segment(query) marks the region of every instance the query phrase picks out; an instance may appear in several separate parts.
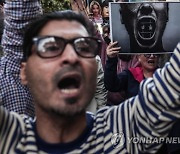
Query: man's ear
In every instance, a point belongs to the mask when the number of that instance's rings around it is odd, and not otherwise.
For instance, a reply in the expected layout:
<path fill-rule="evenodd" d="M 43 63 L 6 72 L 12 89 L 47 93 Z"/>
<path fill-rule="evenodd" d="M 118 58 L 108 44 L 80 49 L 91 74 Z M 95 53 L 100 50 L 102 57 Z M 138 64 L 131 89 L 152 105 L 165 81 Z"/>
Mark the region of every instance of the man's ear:
<path fill-rule="evenodd" d="M 26 71 L 26 62 L 22 62 L 21 64 L 21 68 L 20 73 L 21 82 L 23 85 L 27 85 L 28 81 L 27 82 Z"/>

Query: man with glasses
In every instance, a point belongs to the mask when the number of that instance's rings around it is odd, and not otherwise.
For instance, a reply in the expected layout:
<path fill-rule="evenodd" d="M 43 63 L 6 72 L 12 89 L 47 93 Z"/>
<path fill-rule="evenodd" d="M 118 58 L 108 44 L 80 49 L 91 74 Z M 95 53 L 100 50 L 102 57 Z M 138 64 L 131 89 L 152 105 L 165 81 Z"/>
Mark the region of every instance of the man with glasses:
<path fill-rule="evenodd" d="M 92 37 L 79 37 L 72 39 L 70 39 L 68 40 L 61 37 L 53 36 L 47 36 L 45 37 L 34 37 L 33 40 L 34 44 L 36 44 L 37 52 L 38 50 L 37 54 L 42 58 L 52 58 L 60 56 L 63 52 L 67 44 L 73 44 L 71 45 L 75 48 L 74 49 L 79 56 L 86 58 L 94 58 L 98 53 L 100 49 L 101 42 L 97 39 Z"/>
<path fill-rule="evenodd" d="M 1 90 L 0 95 L 0 99 L 3 103 L 3 106 L 10 111 L 14 111 L 20 114 L 24 114 L 29 116 L 34 117 L 34 104 L 33 99 L 31 95 L 27 86 L 23 86 L 20 82 L 19 73 L 20 75 L 20 64 L 22 60 L 22 41 L 24 30 L 27 24 L 33 20 L 42 13 L 41 7 L 38 2 L 34 0 L 30 3 L 25 1 L 19 1 L 19 3 L 12 1 L 7 0 L 5 7 L 5 29 L 3 37 L 3 55 L 2 60 L 0 64 L 1 65 L 0 78 L 0 88 Z M 107 93 L 104 84 L 103 80 L 104 72 L 102 68 L 100 59 L 96 57 L 98 65 L 97 87 L 96 92 L 88 111 L 93 111 L 98 109 L 106 104 L 106 95 Z"/>
<path fill-rule="evenodd" d="M 161 70 L 157 71 L 153 79 L 149 79 L 142 83 L 139 95 L 125 102 L 121 105 L 114 107 L 106 107 L 99 110 L 96 115 L 86 114 L 86 107 L 91 101 L 96 90 L 97 66 L 95 58 L 100 44 L 99 40 L 93 37 L 95 31 L 93 26 L 83 15 L 70 11 L 64 11 L 45 15 L 41 17 L 28 26 L 23 41 L 24 61 L 22 62 L 21 75 L 21 79 L 23 84 L 29 87 L 35 101 L 36 115 L 35 121 L 28 117 L 22 117 L 15 113 L 10 113 L 2 107 L 0 107 L 0 145 L 1 153 L 82 153 L 143 153 L 156 151 L 161 145 L 147 141 L 145 144 L 130 142 L 130 138 L 134 137 L 139 138 L 149 137 L 147 138 L 164 137 L 168 134 L 173 120 L 180 118 L 179 111 L 179 83 L 179 58 L 180 54 L 179 49 L 179 44 L 169 64 Z M 161 128 L 162 125 L 168 125 L 168 128 Z M 164 98 L 164 93 L 166 93 L 166 101 Z M 173 102 L 165 102 L 170 99 Z"/>

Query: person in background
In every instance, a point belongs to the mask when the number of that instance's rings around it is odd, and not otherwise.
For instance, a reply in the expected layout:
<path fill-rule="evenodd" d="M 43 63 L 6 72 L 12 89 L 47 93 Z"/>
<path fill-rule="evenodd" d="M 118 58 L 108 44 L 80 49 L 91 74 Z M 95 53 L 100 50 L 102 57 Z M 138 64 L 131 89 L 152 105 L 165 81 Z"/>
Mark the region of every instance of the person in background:
<path fill-rule="evenodd" d="M 96 24 L 102 24 L 103 23 L 102 14 L 102 10 L 100 4 L 96 1 L 95 0 L 91 2 L 89 7 L 90 19 L 91 20 Z"/>
<path fill-rule="evenodd" d="M 104 85 L 104 71 L 103 69 L 101 60 L 99 55 L 96 56 L 97 68 L 97 78 L 96 91 L 94 96 L 91 102 L 88 106 L 87 111 L 89 111 L 95 114 L 98 110 L 99 109 L 105 106 L 106 106 L 107 102 L 107 91 Z"/>
<path fill-rule="evenodd" d="M 139 65 L 139 63 L 137 57 L 138 56 L 132 55 L 122 55 L 120 56 L 119 54 L 118 58 L 117 71 L 119 73 L 126 69 L 133 67 L 135 67 Z M 115 105 L 119 104 L 125 100 L 126 98 L 125 92 L 124 91 L 118 92 L 112 92 L 108 91 L 107 100 L 107 105 Z M 110 35 L 110 28 L 108 24 L 103 26 L 103 33 L 102 35 L 106 43 L 105 48 L 105 50 L 101 52 L 101 56 L 103 67 L 104 69 L 105 67 L 105 66 L 107 58 L 106 49 L 110 42 L 111 42 Z"/>
<path fill-rule="evenodd" d="M 105 66 L 105 75 L 104 80 L 106 89 L 112 92 L 116 92 L 125 91 L 127 98 L 129 98 L 138 94 L 138 90 L 139 88 L 140 82 L 146 78 L 152 77 L 155 71 L 158 67 L 159 54 L 141 54 L 138 56 L 138 60 L 140 64 L 140 67 L 130 68 L 128 70 L 124 70 L 124 71 L 118 74 L 117 71 L 118 56 L 120 51 L 120 47 L 116 47 L 117 43 L 118 42 L 114 42 L 110 44 L 109 45 L 106 50 L 108 58 Z"/>
<path fill-rule="evenodd" d="M 117 73 L 120 73 L 124 71 L 124 70 L 128 70 L 130 68 L 134 68 L 139 66 L 138 56 L 136 55 L 118 55 L 117 71 Z M 117 105 L 121 103 L 128 98 L 127 97 L 127 96 L 125 91 L 123 89 L 122 91 L 114 92 L 109 91 L 108 94 L 108 100 L 107 104 L 110 105 Z"/>
<path fill-rule="evenodd" d="M 103 0 L 88 0 L 88 4 L 90 7 L 91 2 L 94 1 L 98 2 L 100 5 L 101 7 L 102 3 Z"/>
<path fill-rule="evenodd" d="M 109 24 L 109 3 L 114 1 L 110 0 L 106 0 L 104 1 L 103 1 L 101 6 L 102 10 L 103 24 L 104 25 Z"/>
<path fill-rule="evenodd" d="M 109 45 L 110 41 L 111 43 L 110 34 L 110 28 L 109 24 L 104 24 L 106 25 L 103 25 L 102 29 L 103 33 L 102 34 L 103 38 L 107 45 Z"/>

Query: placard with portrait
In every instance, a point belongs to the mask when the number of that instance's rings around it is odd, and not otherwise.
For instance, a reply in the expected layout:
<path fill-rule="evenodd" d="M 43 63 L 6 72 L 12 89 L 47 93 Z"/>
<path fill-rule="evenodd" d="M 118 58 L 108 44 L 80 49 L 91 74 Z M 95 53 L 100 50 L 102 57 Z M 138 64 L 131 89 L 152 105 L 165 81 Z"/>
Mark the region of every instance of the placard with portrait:
<path fill-rule="evenodd" d="M 171 53 L 177 44 L 180 40 L 180 19 L 178 15 L 180 8 L 180 2 L 133 2 L 135 3 L 129 2 L 114 2 L 110 4 L 110 18 L 111 40 L 114 41 L 118 41 L 119 46 L 121 46 L 121 53 L 124 54 L 150 53 Z"/>

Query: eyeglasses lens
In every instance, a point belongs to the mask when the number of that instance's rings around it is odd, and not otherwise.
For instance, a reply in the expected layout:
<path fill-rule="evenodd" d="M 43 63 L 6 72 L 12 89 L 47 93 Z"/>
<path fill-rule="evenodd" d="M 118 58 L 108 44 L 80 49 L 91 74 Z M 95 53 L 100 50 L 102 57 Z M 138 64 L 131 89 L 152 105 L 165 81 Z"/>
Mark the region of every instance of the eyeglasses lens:
<path fill-rule="evenodd" d="M 90 57 L 94 57 L 98 49 L 98 45 L 97 41 L 91 38 L 77 38 L 79 39 L 75 39 L 74 42 L 74 47 L 76 51 L 79 55 L 83 57 L 88 57 L 86 58 Z"/>
<path fill-rule="evenodd" d="M 95 57 L 99 48 L 99 44 L 98 40 L 93 38 L 87 37 L 83 37 L 77 38 L 70 40 L 66 40 L 63 38 L 51 36 L 49 37 L 39 38 L 35 38 L 34 40 L 36 43 L 37 47 L 38 55 L 43 58 L 50 58 L 55 57 L 62 54 L 67 43 L 71 43 L 74 48 L 76 52 L 79 56 L 87 58 L 91 58 Z"/>
<path fill-rule="evenodd" d="M 37 48 L 38 54 L 42 57 L 46 58 L 50 57 L 54 57 L 60 54 L 61 54 L 63 45 L 64 44 L 63 41 L 59 40 L 54 37 L 49 37 L 45 38 L 42 38 L 37 41 Z"/>

